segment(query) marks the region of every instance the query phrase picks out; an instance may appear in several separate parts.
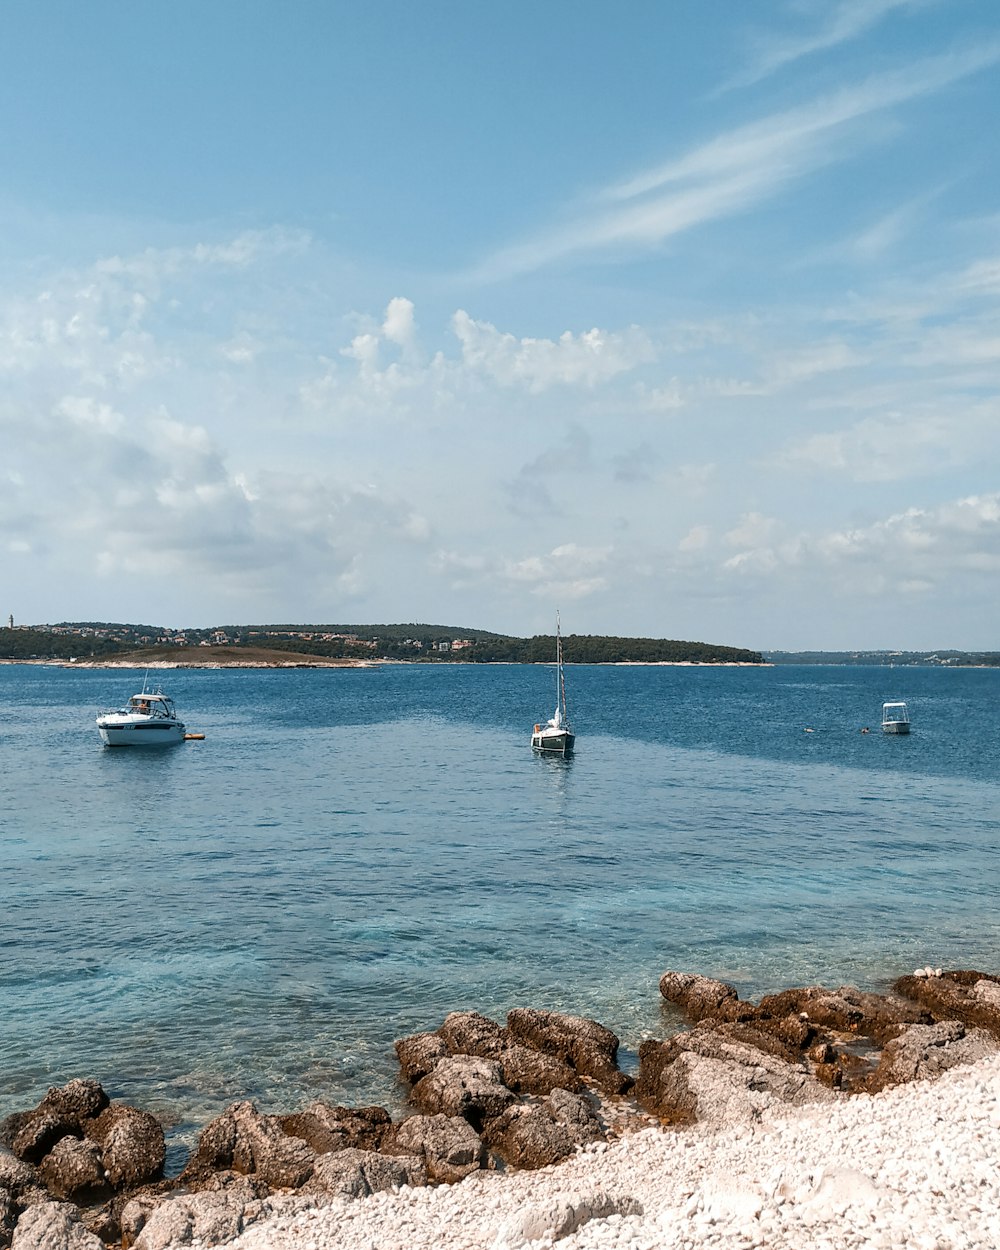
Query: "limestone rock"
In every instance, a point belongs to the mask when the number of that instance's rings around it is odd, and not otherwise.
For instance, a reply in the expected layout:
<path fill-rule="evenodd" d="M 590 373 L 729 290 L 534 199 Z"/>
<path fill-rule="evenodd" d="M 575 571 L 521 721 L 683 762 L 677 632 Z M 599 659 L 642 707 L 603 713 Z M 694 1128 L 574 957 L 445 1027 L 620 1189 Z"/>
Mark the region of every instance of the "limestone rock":
<path fill-rule="evenodd" d="M 499 1063 L 488 1060 L 459 1054 L 439 1061 L 433 1071 L 418 1081 L 411 1092 L 412 1101 L 426 1115 L 462 1116 L 477 1130 L 488 1120 L 498 1115 L 515 1100 L 515 1095 L 503 1082 L 503 1071 Z"/>
<path fill-rule="evenodd" d="M 377 1150 L 386 1132 L 391 1127 L 391 1119 L 387 1111 L 378 1105 L 352 1109 L 340 1106 L 333 1106 L 318 1101 L 311 1104 L 302 1112 L 279 1117 L 278 1121 L 283 1131 L 305 1141 L 318 1155 L 353 1148 L 365 1151 Z"/>
<path fill-rule="evenodd" d="M 632 1081 L 616 1067 L 619 1040 L 615 1034 L 595 1021 L 561 1013 L 528 1008 L 513 1009 L 507 1016 L 507 1028 L 513 1040 L 552 1056 L 569 1065 L 580 1076 L 590 1078 L 606 1093 L 621 1094 L 630 1088 Z"/>
<path fill-rule="evenodd" d="M 396 1155 L 405 1154 L 414 1155 L 423 1162 L 428 1178 L 434 1182 L 454 1183 L 481 1169 L 486 1159 L 483 1142 L 467 1120 L 461 1117 L 436 1114 L 411 1116 L 395 1127 L 393 1133 L 383 1142 L 383 1153 Z"/>
<path fill-rule="evenodd" d="M 188 1244 L 197 1239 L 202 1244 L 212 1246 L 232 1240 L 244 1230 L 246 1201 L 241 1194 L 228 1191 L 212 1191 L 173 1198 L 152 1210 L 144 1220 L 132 1246 L 134 1250 L 164 1250 L 168 1247 Z M 128 1216 L 134 1215 L 131 1206 L 126 1208 Z M 123 1212 L 123 1233 L 126 1231 Z"/>
<path fill-rule="evenodd" d="M 128 1106 L 115 1104 L 105 1108 L 96 1119 L 87 1124 L 87 1136 L 100 1145 L 105 1168 L 112 1185 L 119 1189 L 130 1189 L 159 1179 L 162 1175 L 165 1158 L 165 1143 L 163 1131 L 159 1122 L 152 1114 Z"/>
<path fill-rule="evenodd" d="M 605 1220 L 612 1216 L 642 1215 L 642 1206 L 631 1198 L 617 1198 L 599 1191 L 593 1194 L 554 1198 L 551 1202 L 534 1204 L 506 1220 L 501 1226 L 493 1250 L 519 1250 L 530 1243 L 541 1241 L 550 1243 L 563 1239 L 578 1231 L 593 1220 Z"/>
<path fill-rule="evenodd" d="M 529 1169 L 544 1167 L 558 1162 L 572 1154 L 578 1146 L 604 1138 L 603 1125 L 586 1097 L 557 1089 L 543 1102 L 512 1107 L 488 1126 L 486 1136 L 488 1144 L 511 1166 Z"/>
<path fill-rule="evenodd" d="M 28 1116 L 13 1140 L 12 1147 L 14 1153 L 17 1157 L 30 1163 L 39 1164 L 60 1140 L 70 1136 L 83 1136 L 74 1120 L 56 1113 L 37 1110 Z"/>
<path fill-rule="evenodd" d="M 40 1165 L 39 1174 L 50 1192 L 54 1197 L 81 1203 L 86 1203 L 100 1200 L 111 1191 L 100 1149 L 96 1142 L 65 1136 L 53 1148 Z"/>
<path fill-rule="evenodd" d="M 445 1041 L 437 1033 L 423 1032 L 399 1040 L 394 1044 L 403 1078 L 410 1082 L 415 1082 L 432 1071 L 439 1060 L 446 1057 L 451 1053 Z"/>
<path fill-rule="evenodd" d="M 190 1179 L 205 1181 L 205 1169 L 230 1169 L 245 1175 L 255 1175 L 271 1188 L 296 1188 L 302 1185 L 311 1173 L 317 1153 L 302 1138 L 284 1131 L 280 1117 L 261 1115 L 251 1101 L 235 1104 L 207 1126 L 201 1135 L 195 1159 L 183 1172 L 181 1179 L 186 1182 Z"/>
<path fill-rule="evenodd" d="M 907 976 L 899 979 L 894 987 L 897 992 L 920 1003 L 929 1009 L 936 1020 L 958 1020 L 970 1027 L 984 1028 L 1000 1041 L 1000 977 L 973 971 L 948 971 L 939 976 Z"/>
<path fill-rule="evenodd" d="M 682 1008 L 687 1016 L 694 1021 L 708 1017 L 715 1018 L 722 1016 L 739 1001 L 736 989 L 727 983 L 696 974 L 668 971 L 661 976 L 659 984 L 660 993 L 666 1000 Z"/>
<path fill-rule="evenodd" d="M 878 1067 L 870 1082 L 870 1089 L 875 1090 L 912 1080 L 932 1079 L 953 1067 L 976 1062 L 999 1049 L 997 1039 L 985 1029 L 967 1029 L 960 1021 L 946 1021 L 930 1026 L 912 1025 L 897 1038 L 887 1043 L 883 1050 Z"/>
<path fill-rule="evenodd" d="M 317 1161 L 311 1177 L 303 1188 L 302 1193 L 321 1193 L 355 1198 L 368 1196 L 372 1193 L 398 1189 L 406 1185 L 421 1185 L 426 1183 L 427 1175 L 423 1162 L 415 1156 L 387 1156 L 371 1151 L 346 1148 L 337 1152 L 321 1156 Z"/>
<path fill-rule="evenodd" d="M 68 1119 L 82 1127 L 86 1121 L 97 1117 L 110 1103 L 109 1097 L 97 1080 L 87 1079 L 74 1079 L 61 1087 L 51 1087 L 37 1108 L 41 1112 L 49 1112 Z"/>
<path fill-rule="evenodd" d="M 640 1050 L 640 1072 L 634 1091 L 643 1106 L 669 1124 L 703 1123 L 718 1127 L 757 1121 L 765 1110 L 777 1104 L 801 1105 L 835 1101 L 839 1095 L 818 1081 L 800 1064 L 790 1063 L 745 1044 L 728 1039 L 716 1029 L 699 1029 L 673 1038 L 664 1043 L 644 1043 Z"/>
<path fill-rule="evenodd" d="M 11 1250 L 105 1250 L 100 1240 L 86 1229 L 81 1222 L 76 1208 L 67 1203 L 45 1202 L 32 1207 L 25 1211 L 18 1221 L 11 1243 Z"/>

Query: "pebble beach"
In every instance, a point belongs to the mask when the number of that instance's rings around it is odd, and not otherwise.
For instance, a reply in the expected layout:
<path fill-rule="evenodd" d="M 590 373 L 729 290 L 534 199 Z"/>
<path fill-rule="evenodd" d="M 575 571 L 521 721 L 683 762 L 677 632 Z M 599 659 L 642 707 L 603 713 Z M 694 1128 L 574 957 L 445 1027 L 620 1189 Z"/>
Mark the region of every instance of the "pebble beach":
<path fill-rule="evenodd" d="M 993 1056 L 940 1077 L 790 1113 L 765 1112 L 759 1121 L 718 1131 L 645 1129 L 612 1144 L 591 1145 L 563 1164 L 534 1173 L 480 1173 L 455 1186 L 402 1190 L 355 1201 L 336 1199 L 321 1207 L 296 1198 L 231 1243 L 232 1250 L 509 1250 L 519 1246 L 542 1250 L 557 1244 L 565 1250 L 752 1250 L 994 1250 L 1000 1243 L 1000 1056 Z"/>

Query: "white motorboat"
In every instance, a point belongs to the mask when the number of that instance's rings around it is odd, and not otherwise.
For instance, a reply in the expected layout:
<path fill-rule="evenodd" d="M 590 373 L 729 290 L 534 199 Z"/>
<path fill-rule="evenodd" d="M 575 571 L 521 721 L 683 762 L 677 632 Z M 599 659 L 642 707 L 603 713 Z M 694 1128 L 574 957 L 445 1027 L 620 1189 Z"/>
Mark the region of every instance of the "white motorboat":
<path fill-rule="evenodd" d="M 884 733 L 906 734 L 910 733 L 910 722 L 906 703 L 901 701 L 895 702 L 884 702 L 882 710 L 882 729 Z"/>
<path fill-rule="evenodd" d="M 143 691 L 131 696 L 126 706 L 102 712 L 95 720 L 102 741 L 109 747 L 127 746 L 154 747 L 173 745 L 185 741 L 185 725 L 178 717 L 173 701 L 160 690 L 148 691 L 144 682 Z"/>
<path fill-rule="evenodd" d="M 546 753 L 554 753 L 566 755 L 572 752 L 575 740 L 567 715 L 560 626 L 559 618 L 557 613 L 556 656 L 557 702 L 553 716 L 544 724 L 534 724 L 530 745 L 535 751 Z"/>

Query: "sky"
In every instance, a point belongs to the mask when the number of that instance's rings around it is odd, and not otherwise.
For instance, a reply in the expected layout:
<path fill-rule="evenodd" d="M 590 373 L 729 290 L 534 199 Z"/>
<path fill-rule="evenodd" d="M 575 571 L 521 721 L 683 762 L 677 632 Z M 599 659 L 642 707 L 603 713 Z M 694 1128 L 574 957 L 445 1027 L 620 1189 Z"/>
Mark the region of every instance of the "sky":
<path fill-rule="evenodd" d="M 0 15 L 0 615 L 21 624 L 98 620 L 186 627 L 269 623 L 432 623 L 518 634 L 563 632 L 691 639 L 758 649 L 1000 649 L 1000 9 L 995 0 L 508 0 L 500 5 L 451 1 L 262 0 L 6 0 Z"/>

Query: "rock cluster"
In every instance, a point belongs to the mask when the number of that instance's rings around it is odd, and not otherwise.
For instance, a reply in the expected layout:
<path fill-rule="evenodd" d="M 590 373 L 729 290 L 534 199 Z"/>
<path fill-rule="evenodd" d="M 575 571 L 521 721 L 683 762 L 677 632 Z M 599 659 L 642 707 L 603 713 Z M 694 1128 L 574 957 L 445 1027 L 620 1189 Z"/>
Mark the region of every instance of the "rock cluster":
<path fill-rule="evenodd" d="M 548 1011 L 517 1009 L 501 1024 L 472 1011 L 450 1013 L 438 1029 L 404 1038 L 395 1044 L 402 1076 L 410 1084 L 410 1114 L 396 1123 L 382 1107 L 347 1108 L 316 1102 L 290 1115 L 264 1115 L 250 1101 L 234 1104 L 206 1126 L 181 1176 L 164 1181 L 164 1137 L 153 1115 L 112 1101 L 97 1082 L 77 1080 L 50 1090 L 37 1106 L 0 1122 L 0 1250 L 100 1250 L 105 1244 L 147 1250 L 190 1244 L 219 1245 L 270 1216 L 416 1187 L 449 1185 L 479 1174 L 543 1169 L 650 1123 L 720 1127 L 760 1123 L 777 1108 L 827 1103 L 842 1105 L 849 1096 L 940 1074 L 1000 1050 L 1000 978 L 973 972 L 942 972 L 927 968 L 898 981 L 889 995 L 811 986 L 744 1003 L 731 985 L 692 974 L 667 971 L 659 981 L 662 997 L 686 1013 L 691 1026 L 662 1041 L 643 1042 L 636 1079 L 619 1070 L 617 1036 L 594 1021 Z M 567 1229 L 612 1207 L 598 1194 L 570 1206 L 555 1221 Z M 516 1219 L 518 1238 L 536 1218 L 525 1212 Z M 628 1203 L 614 1207 L 618 1217 L 628 1215 Z"/>

